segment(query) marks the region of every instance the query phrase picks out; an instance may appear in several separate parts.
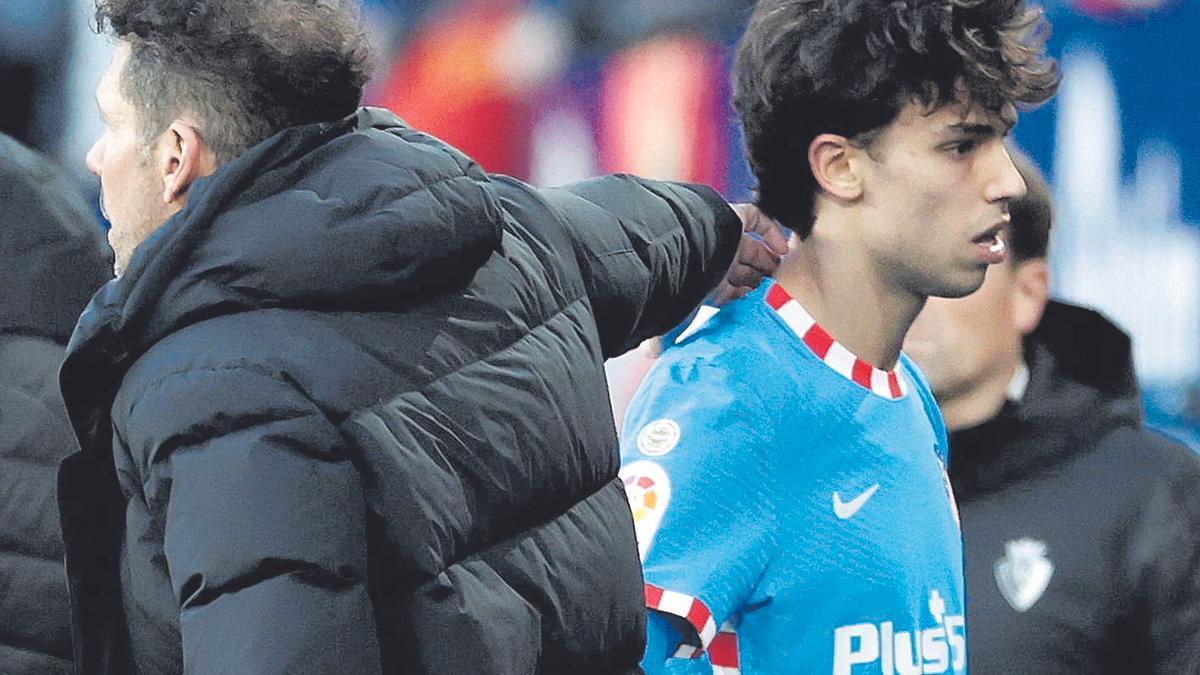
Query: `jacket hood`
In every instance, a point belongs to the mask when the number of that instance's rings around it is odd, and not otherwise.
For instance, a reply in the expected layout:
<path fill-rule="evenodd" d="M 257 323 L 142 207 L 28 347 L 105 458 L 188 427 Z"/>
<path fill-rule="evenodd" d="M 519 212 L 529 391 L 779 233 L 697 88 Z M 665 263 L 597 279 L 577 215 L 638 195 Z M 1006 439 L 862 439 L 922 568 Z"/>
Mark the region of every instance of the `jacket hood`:
<path fill-rule="evenodd" d="M 465 282 L 499 245 L 503 214 L 485 173 L 465 156 L 432 137 L 415 131 L 387 111 L 367 108 L 339 122 L 290 128 L 263 142 L 192 186 L 186 206 L 137 247 L 126 274 L 110 283 L 93 299 L 71 341 L 70 354 L 86 353 L 118 370 L 166 335 L 205 318 L 263 308 L 362 310 L 391 307 L 407 299 Z"/>
<path fill-rule="evenodd" d="M 83 199 L 79 186 L 48 160 L 10 137 L 0 134 L 0 278 L 4 278 L 5 290 L 0 295 L 0 331 L 32 334 L 65 344 L 89 298 L 112 276 L 112 256 L 101 227 Z"/>
<path fill-rule="evenodd" d="M 973 428 L 958 431 L 951 434 L 951 471 L 958 491 L 991 490 L 1091 449 L 1099 439 L 1117 427 L 1138 427 L 1144 422 L 1141 396 L 1133 365 L 1130 337 L 1122 330 L 1096 311 L 1052 300 L 1036 330 L 1026 340 L 1025 353 L 1030 372 L 1030 381 L 1021 402 L 1008 402 L 996 418 Z"/>

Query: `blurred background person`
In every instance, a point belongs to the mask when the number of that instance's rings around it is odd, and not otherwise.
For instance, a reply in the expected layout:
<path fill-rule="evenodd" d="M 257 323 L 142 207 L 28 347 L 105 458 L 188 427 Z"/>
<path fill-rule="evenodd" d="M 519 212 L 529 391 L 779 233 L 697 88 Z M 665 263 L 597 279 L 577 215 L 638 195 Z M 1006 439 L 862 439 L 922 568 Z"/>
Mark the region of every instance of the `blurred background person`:
<path fill-rule="evenodd" d="M 1028 195 L 1012 204 L 1008 262 L 990 269 L 979 292 L 959 300 L 931 298 L 907 337 L 904 350 L 924 369 L 951 433 L 950 477 L 960 508 L 966 559 L 970 668 L 975 673 L 1200 673 L 1200 460 L 1187 448 L 1143 427 L 1143 412 L 1129 336 L 1095 311 L 1049 299 L 1050 272 L 1046 257 L 1052 217 L 1049 187 L 1027 158 L 1015 157 L 1028 186 Z"/>
<path fill-rule="evenodd" d="M 4 104 L 0 108 L 0 131 L 41 150 L 51 149 L 57 137 L 60 111 L 65 95 L 63 72 L 71 54 L 71 0 L 0 0 L 0 89 L 5 92 Z"/>
<path fill-rule="evenodd" d="M 58 388 L 57 375 L 71 331 L 89 296 L 111 276 L 112 256 L 76 184 L 43 157 L 9 137 L 0 134 L 0 277 L 5 285 L 0 297 L 0 672 L 9 675 L 47 675 L 73 672 L 68 601 L 62 564 L 63 546 L 60 535 L 55 485 L 58 461 L 77 449 Z"/>

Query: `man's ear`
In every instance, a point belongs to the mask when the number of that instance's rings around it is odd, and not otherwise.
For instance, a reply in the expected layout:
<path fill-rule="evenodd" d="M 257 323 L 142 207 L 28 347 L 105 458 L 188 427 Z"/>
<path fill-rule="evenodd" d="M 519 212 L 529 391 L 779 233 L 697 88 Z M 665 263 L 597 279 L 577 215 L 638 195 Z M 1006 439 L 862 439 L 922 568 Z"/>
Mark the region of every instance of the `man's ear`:
<path fill-rule="evenodd" d="M 1049 298 L 1049 267 L 1046 258 L 1036 258 L 1015 263 L 1013 293 L 1013 316 L 1016 326 L 1022 335 L 1030 334 L 1039 323 Z"/>
<path fill-rule="evenodd" d="M 166 129 L 164 141 L 166 147 L 161 156 L 160 171 L 163 183 L 163 202 L 182 208 L 186 200 L 187 192 L 195 181 L 214 172 L 216 168 L 215 156 L 205 143 L 196 127 L 183 120 L 176 120 Z"/>
<path fill-rule="evenodd" d="M 854 200 L 861 196 L 863 189 L 861 178 L 855 170 L 854 164 L 851 160 L 857 149 L 843 136 L 832 134 L 820 134 L 810 143 L 808 157 L 811 171 L 821 189 L 835 198 L 846 200 Z"/>

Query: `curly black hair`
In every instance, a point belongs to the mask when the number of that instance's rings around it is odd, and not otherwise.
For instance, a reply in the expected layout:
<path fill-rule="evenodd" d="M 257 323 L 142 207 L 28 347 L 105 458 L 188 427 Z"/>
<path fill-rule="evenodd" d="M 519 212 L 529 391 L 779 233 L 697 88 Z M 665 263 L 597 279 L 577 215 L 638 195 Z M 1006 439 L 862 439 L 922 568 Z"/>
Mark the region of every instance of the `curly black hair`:
<path fill-rule="evenodd" d="M 289 126 L 338 120 L 357 110 L 370 69 L 370 54 L 362 27 L 350 3 L 342 0 L 96 0 L 96 31 L 110 31 L 132 47 L 120 79 L 122 92 L 138 113 L 140 130 L 147 142 L 157 136 L 179 115 L 189 113 L 219 163 L 224 163 L 258 142 Z"/>
<path fill-rule="evenodd" d="M 1049 28 L 1040 10 L 1025 6 L 1024 0 L 758 0 L 739 46 L 734 67 L 734 105 L 741 119 L 750 163 L 758 182 L 759 207 L 804 238 L 811 234 L 816 184 L 808 163 L 808 147 L 818 134 L 833 133 L 867 145 L 873 133 L 893 121 L 905 103 L 914 99 L 932 108 L 960 100 L 964 92 L 971 103 L 997 113 L 1009 104 L 1030 108 L 1052 97 L 1059 82 L 1057 65 L 1045 55 L 1044 46 Z"/>

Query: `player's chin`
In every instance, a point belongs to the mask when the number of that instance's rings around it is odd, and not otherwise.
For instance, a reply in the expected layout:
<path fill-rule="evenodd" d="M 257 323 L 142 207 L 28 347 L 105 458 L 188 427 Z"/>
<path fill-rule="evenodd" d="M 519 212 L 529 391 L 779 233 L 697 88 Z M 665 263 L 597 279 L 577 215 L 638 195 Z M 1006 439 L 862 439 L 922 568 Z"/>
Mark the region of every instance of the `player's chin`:
<path fill-rule="evenodd" d="M 928 297 L 937 297 L 955 299 L 967 296 L 979 289 L 984 281 L 987 265 L 980 265 L 961 270 L 956 274 L 939 277 L 930 286 L 925 294 Z"/>

